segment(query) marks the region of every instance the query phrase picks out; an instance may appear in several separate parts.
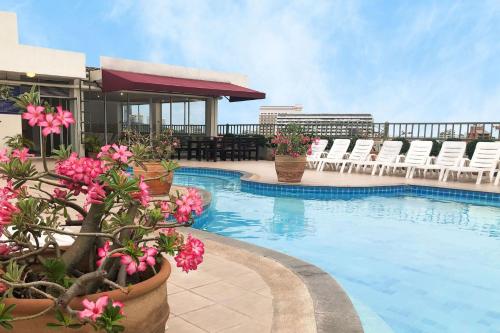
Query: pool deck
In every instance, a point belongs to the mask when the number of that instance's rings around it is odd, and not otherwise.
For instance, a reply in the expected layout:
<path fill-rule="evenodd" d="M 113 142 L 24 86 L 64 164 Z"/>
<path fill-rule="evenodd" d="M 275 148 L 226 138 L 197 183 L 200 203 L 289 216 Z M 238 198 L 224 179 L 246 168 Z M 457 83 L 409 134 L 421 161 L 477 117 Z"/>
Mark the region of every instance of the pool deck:
<path fill-rule="evenodd" d="M 483 183 L 479 185 L 475 185 L 475 178 L 469 179 L 463 177 L 458 181 L 450 179 L 446 182 L 439 181 L 435 178 L 420 178 L 406 179 L 404 175 L 398 176 L 373 176 L 367 173 L 354 173 L 349 174 L 345 171 L 342 175 L 337 171 L 325 171 L 319 172 L 315 170 L 307 169 L 305 172 L 300 185 L 344 186 L 352 187 L 356 187 L 392 185 L 413 185 L 430 186 L 465 190 L 489 192 L 500 193 L 500 187 L 488 182 L 483 176 Z M 223 161 L 213 162 L 189 160 L 180 160 L 180 166 L 193 167 L 216 168 L 230 170 L 243 171 L 251 174 L 249 179 L 257 182 L 272 183 L 278 183 L 273 161 Z"/>

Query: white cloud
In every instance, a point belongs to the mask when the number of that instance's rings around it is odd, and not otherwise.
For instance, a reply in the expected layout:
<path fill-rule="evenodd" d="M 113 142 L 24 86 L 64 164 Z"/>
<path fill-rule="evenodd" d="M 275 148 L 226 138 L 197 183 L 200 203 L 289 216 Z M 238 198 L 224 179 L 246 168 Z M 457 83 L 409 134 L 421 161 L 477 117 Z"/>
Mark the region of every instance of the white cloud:
<path fill-rule="evenodd" d="M 498 2 L 436 2 L 430 5 L 416 4 L 412 6 L 396 8 L 377 6 L 383 15 L 379 17 L 366 8 L 371 2 L 347 1 L 237 1 L 197 1 L 181 2 L 150 0 L 132 4 L 128 1 L 110 12 L 118 16 L 130 11 L 136 20 L 134 26 L 137 34 L 143 36 L 140 47 L 144 50 L 144 57 L 150 60 L 225 71 L 236 71 L 249 75 L 251 87 L 268 93 L 265 101 L 221 104 L 221 122 L 256 122 L 258 106 L 264 104 L 303 104 L 307 112 L 372 112 L 378 121 L 492 120 L 500 114 L 497 97 L 500 90 L 500 78 L 491 74 L 500 72 L 498 60 L 500 53 L 499 37 L 500 15 Z"/>

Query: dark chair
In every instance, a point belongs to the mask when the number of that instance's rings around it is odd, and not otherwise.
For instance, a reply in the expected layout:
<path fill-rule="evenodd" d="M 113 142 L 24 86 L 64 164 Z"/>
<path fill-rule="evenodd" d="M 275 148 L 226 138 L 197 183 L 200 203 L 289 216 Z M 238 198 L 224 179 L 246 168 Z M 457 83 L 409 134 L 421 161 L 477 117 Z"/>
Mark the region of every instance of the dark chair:
<path fill-rule="evenodd" d="M 240 138 L 240 142 L 239 147 L 243 160 L 248 159 L 248 160 L 252 159 L 252 154 L 254 154 L 255 158 L 255 160 L 258 160 L 259 147 L 258 140 L 257 138 L 251 137 L 243 137 L 245 138 Z"/>
<path fill-rule="evenodd" d="M 228 157 L 230 157 L 231 161 L 234 161 L 235 156 L 236 157 L 240 158 L 239 152 L 237 146 L 237 141 L 235 137 L 223 137 L 220 141 L 218 145 L 217 153 L 221 160 L 227 160 Z"/>
<path fill-rule="evenodd" d="M 187 157 L 188 147 L 188 143 L 189 137 L 187 136 L 180 136 L 182 137 L 178 137 L 179 143 L 178 147 L 176 147 L 172 155 L 176 154 L 178 159 L 179 161 L 184 153 L 186 153 L 186 159 Z"/>

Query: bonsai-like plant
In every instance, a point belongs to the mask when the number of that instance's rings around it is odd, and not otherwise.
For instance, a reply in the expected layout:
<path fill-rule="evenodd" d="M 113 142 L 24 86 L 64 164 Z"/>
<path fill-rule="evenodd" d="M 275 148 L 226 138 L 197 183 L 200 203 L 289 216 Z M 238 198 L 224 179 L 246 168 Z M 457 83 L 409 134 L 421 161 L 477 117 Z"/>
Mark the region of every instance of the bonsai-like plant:
<path fill-rule="evenodd" d="M 9 148 L 14 149 L 33 148 L 34 146 L 34 142 L 26 138 L 22 135 L 20 134 L 16 134 L 18 135 L 10 136 L 6 136 L 4 139 L 5 143 Z"/>
<path fill-rule="evenodd" d="M 120 139 L 120 143 L 131 147 L 131 151 L 143 161 L 158 161 L 170 159 L 172 153 L 176 147 L 178 147 L 179 143 L 177 138 L 173 137 L 173 131 L 169 129 L 159 133 L 158 135 L 145 135 L 133 130 L 124 130 L 121 134 Z"/>
<path fill-rule="evenodd" d="M 83 141 L 83 143 L 85 146 L 85 150 L 90 153 L 99 153 L 102 145 L 100 139 L 95 135 L 85 135 L 85 137 Z"/>
<path fill-rule="evenodd" d="M 275 155 L 287 155 L 295 158 L 300 156 L 304 156 L 311 153 L 311 145 L 316 139 L 311 136 L 305 134 L 301 126 L 296 124 L 290 124 L 286 125 L 284 129 L 277 132 L 277 133 L 271 142 L 275 147 L 274 151 Z"/>
<path fill-rule="evenodd" d="M 38 171 L 28 158 L 27 149 L 0 150 L 0 174 L 4 185 L 0 187 L 0 230 L 2 237 L 0 241 L 0 292 L 3 296 L 0 302 L 0 327 L 15 329 L 16 321 L 33 319 L 54 310 L 54 321 L 48 326 L 75 328 L 87 325 L 106 332 L 120 332 L 125 329 L 119 322 L 127 313 L 127 306 L 104 296 L 93 302 L 86 299 L 82 302 L 84 310 L 78 311 L 70 307 L 71 300 L 78 296 L 117 289 L 127 294 L 129 286 L 155 275 L 160 268 L 163 254 L 173 255 L 178 267 L 187 272 L 196 269 L 203 259 L 204 244 L 190 235 L 185 238 L 173 228 L 193 224 L 193 215 L 202 213 L 202 200 L 194 188 L 162 200 L 151 200 L 145 180 L 130 175 L 126 171 L 131 163 L 142 161 L 124 145 L 106 146 L 97 158 L 80 157 L 69 148 L 62 146 L 56 151 L 57 159 L 55 170 L 49 170 L 44 147 L 49 134 L 59 134 L 62 126 L 69 127 L 74 121 L 72 113 L 60 107 L 42 107 L 37 96 L 23 96 L 25 111 L 22 116 L 32 126 L 39 126 L 43 135 L 41 147 L 43 170 Z M 6 298 L 51 299 L 50 305 L 38 314 L 13 318 L 12 313 L 15 304 L 7 305 Z M 62 225 L 69 215 L 80 215 L 82 220 L 80 231 L 70 231 Z M 62 247 L 56 235 L 68 235 L 75 239 L 67 249 Z"/>

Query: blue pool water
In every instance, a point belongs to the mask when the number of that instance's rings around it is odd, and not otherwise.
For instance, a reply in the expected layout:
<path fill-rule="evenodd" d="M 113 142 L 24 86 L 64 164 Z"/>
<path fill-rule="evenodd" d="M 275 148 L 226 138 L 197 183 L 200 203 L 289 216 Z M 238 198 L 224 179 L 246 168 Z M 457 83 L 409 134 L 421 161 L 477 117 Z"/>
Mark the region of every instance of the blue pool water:
<path fill-rule="evenodd" d="M 345 289 L 353 301 L 367 333 L 400 332 L 404 333 L 429 332 L 472 332 L 500 333 L 500 207 L 405 196 L 396 197 L 370 196 L 362 198 L 327 200 L 308 200 L 299 198 L 259 195 L 241 191 L 239 177 L 224 175 L 198 175 L 183 171 L 175 175 L 174 182 L 180 185 L 195 186 L 212 192 L 212 204 L 208 211 L 196 221 L 195 227 L 283 252 L 315 264 L 333 275 Z"/>

